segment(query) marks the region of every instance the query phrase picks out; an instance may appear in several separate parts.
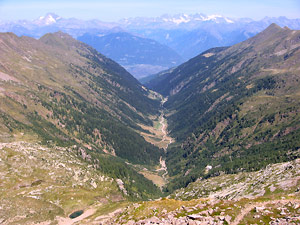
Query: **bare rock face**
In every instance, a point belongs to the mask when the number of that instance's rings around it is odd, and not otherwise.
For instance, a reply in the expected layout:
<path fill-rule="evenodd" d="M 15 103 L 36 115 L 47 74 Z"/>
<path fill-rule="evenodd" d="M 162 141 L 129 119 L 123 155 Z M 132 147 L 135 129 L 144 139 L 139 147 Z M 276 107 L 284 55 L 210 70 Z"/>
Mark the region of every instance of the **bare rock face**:
<path fill-rule="evenodd" d="M 125 189 L 124 184 L 122 180 L 120 179 L 116 179 L 117 185 L 118 183 L 119 189 L 125 194 L 123 195 L 128 195 L 126 188 Z"/>

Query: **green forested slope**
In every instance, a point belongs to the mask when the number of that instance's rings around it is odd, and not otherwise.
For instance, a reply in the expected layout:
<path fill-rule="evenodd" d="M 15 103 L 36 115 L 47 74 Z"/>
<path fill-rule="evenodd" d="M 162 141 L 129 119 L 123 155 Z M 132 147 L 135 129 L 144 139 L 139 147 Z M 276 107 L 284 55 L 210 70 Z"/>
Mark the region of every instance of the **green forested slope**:
<path fill-rule="evenodd" d="M 169 100 L 164 104 L 169 112 L 167 116 L 171 135 L 177 139 L 178 143 L 170 146 L 167 156 L 167 162 L 169 173 L 174 179 L 169 185 L 168 190 L 184 186 L 200 177 L 207 177 L 217 175 L 224 172 L 229 173 L 245 170 L 256 170 L 268 164 L 292 159 L 299 156 L 300 140 L 299 96 L 300 92 L 299 74 L 300 56 L 300 31 L 295 31 L 273 24 L 264 31 L 246 41 L 228 48 L 221 48 L 209 50 L 194 58 L 170 72 L 160 77 L 160 82 L 150 81 L 149 86 L 165 95 L 169 95 Z"/>
<path fill-rule="evenodd" d="M 147 142 L 137 133 L 142 129 L 137 124 L 153 125 L 149 117 L 158 113 L 159 101 L 148 98 L 149 93 L 125 70 L 116 63 L 100 54 L 89 46 L 75 40 L 68 35 L 59 32 L 52 34 L 48 34 L 37 40 L 27 37 L 18 37 L 11 33 L 0 33 L 0 140 L 3 142 L 21 139 L 32 139 L 39 140 L 46 144 L 52 143 L 63 146 L 69 146 L 76 145 L 80 156 L 111 176 L 121 178 L 126 178 L 125 186 L 131 187 L 133 198 L 135 192 L 139 193 L 139 197 L 148 198 L 153 194 L 159 193 L 158 189 L 149 181 L 125 164 L 125 160 L 135 164 L 158 165 L 162 150 Z M 107 154 L 114 155 L 107 158 Z M 109 172 L 108 167 L 112 168 Z"/>

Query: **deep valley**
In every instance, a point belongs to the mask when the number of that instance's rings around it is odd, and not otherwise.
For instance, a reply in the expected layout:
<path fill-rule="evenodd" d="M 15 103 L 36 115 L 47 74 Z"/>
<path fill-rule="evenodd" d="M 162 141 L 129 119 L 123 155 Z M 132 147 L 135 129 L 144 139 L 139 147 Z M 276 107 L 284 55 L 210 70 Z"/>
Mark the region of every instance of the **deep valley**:
<path fill-rule="evenodd" d="M 77 40 L 67 33 L 61 32 L 48 33 L 37 39 L 12 33 L 0 33 L 0 224 L 185 224 L 300 224 L 300 218 L 300 55 L 300 31 L 278 26 L 273 23 L 264 30 L 237 44 L 209 49 L 182 64 L 182 57 L 167 47 L 155 42 L 125 33 L 105 34 L 110 36 L 82 36 Z M 84 42 L 90 39 L 91 44 L 104 46 L 109 54 L 117 51 L 121 36 L 146 52 L 131 52 L 143 59 L 148 56 L 149 64 L 162 66 L 166 70 L 154 75 L 142 84 L 120 65 Z M 124 54 L 111 56 L 120 63 L 131 65 L 136 63 L 125 48 Z M 164 58 L 154 55 L 158 51 L 164 52 Z M 105 38 L 116 44 L 106 45 Z"/>

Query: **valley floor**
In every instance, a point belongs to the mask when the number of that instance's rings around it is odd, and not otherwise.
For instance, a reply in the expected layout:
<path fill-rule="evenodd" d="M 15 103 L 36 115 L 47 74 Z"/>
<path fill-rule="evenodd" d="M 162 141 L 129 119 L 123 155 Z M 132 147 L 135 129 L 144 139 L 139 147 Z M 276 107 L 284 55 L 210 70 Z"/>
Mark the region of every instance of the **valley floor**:
<path fill-rule="evenodd" d="M 150 133 L 142 132 L 141 131 L 141 135 L 145 138 L 145 140 L 160 148 L 163 148 L 165 152 L 166 153 L 168 146 L 173 142 L 174 142 L 173 138 L 168 135 L 168 124 L 166 119 L 164 115 L 165 115 L 165 108 L 164 110 L 163 105 L 167 100 L 167 98 L 162 98 L 161 101 L 161 111 L 160 115 L 152 118 L 153 120 L 153 124 L 152 128 L 151 126 L 139 125 L 144 129 L 146 130 Z M 168 173 L 167 168 L 164 157 L 160 157 L 160 162 L 159 160 L 160 167 L 153 170 L 149 170 L 145 168 L 144 168 L 139 172 L 142 174 L 148 179 L 161 188 L 168 182 Z"/>

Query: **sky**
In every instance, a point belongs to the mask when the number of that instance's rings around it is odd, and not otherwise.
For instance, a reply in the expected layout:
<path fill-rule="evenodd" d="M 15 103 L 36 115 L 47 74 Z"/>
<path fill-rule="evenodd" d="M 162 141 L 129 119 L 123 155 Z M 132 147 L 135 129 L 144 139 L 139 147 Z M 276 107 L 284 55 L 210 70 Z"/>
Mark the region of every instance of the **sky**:
<path fill-rule="evenodd" d="M 0 0 L 0 20 L 4 21 L 25 19 L 32 20 L 51 12 L 65 18 L 77 18 L 86 20 L 93 19 L 97 19 L 110 22 L 117 21 L 122 18 L 145 16 L 146 17 L 153 17 L 167 14 L 171 15 L 181 13 L 191 14 L 198 13 L 203 13 L 209 15 L 216 14 L 234 18 L 248 17 L 257 20 L 264 18 L 266 16 L 272 17 L 285 16 L 289 18 L 300 18 L 300 0 L 46 0 Z"/>

